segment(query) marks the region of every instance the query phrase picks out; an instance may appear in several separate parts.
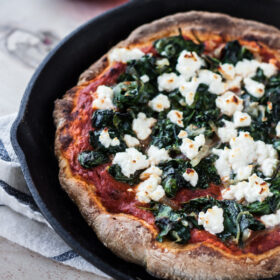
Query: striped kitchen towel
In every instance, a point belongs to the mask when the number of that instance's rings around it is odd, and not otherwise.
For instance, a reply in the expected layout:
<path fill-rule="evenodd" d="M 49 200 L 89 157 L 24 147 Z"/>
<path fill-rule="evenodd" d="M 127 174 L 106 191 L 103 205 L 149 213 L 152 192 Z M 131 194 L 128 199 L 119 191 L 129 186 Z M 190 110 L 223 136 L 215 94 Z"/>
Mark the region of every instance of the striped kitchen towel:
<path fill-rule="evenodd" d="M 71 266 L 84 271 L 91 272 L 101 277 L 110 278 L 85 260 L 72 250 L 54 231 L 42 215 L 29 192 L 23 177 L 19 162 L 13 150 L 10 140 L 10 131 L 12 124 L 15 119 L 16 115 L 14 114 L 0 118 L 0 207 L 0 236 L 40 254 L 55 261 Z"/>

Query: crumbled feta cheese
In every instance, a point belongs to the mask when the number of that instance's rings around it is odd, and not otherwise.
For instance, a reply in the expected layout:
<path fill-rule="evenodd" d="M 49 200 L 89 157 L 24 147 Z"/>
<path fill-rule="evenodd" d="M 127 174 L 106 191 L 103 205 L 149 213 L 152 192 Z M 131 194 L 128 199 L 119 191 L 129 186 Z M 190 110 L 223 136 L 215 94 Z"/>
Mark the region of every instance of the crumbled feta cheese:
<path fill-rule="evenodd" d="M 192 140 L 188 138 L 183 138 L 182 143 L 180 147 L 181 152 L 188 158 L 191 160 L 192 159 L 199 153 L 199 149 L 205 144 L 205 138 L 203 134 L 200 134 L 193 139 L 195 140 Z"/>
<path fill-rule="evenodd" d="M 183 81 L 179 86 L 179 90 L 181 94 L 185 99 L 186 104 L 190 106 L 193 104 L 195 95 L 196 93 L 197 88 L 199 84 L 198 79 L 195 77 L 194 76 L 190 82 Z"/>
<path fill-rule="evenodd" d="M 229 80 L 233 80 L 235 76 L 235 69 L 233 65 L 232 64 L 224 63 L 226 64 L 222 64 L 218 67 L 218 71 L 222 74 L 225 79 Z"/>
<path fill-rule="evenodd" d="M 193 76 L 194 76 L 197 71 L 204 65 L 204 61 L 194 52 L 190 52 L 185 50 L 180 53 L 177 63 L 176 68 L 176 70 L 182 75 L 183 75 L 186 80 L 187 80 Z"/>
<path fill-rule="evenodd" d="M 183 124 L 183 113 L 181 111 L 175 110 L 171 110 L 167 115 L 167 116 L 170 120 L 173 123 L 181 127 L 185 126 Z"/>
<path fill-rule="evenodd" d="M 141 58 L 141 57 L 145 55 L 140 49 L 135 48 L 131 49 L 123 48 L 114 48 L 109 54 L 109 61 L 111 62 L 116 61 L 125 63 L 131 60 L 137 60 Z"/>
<path fill-rule="evenodd" d="M 241 88 L 241 84 L 242 78 L 241 76 L 237 76 L 232 80 L 228 80 L 227 79 L 226 84 L 225 86 L 227 91 L 232 91 L 239 90 Z"/>
<path fill-rule="evenodd" d="M 261 98 L 264 94 L 265 90 L 265 88 L 264 84 L 261 83 L 254 80 L 250 78 L 245 78 L 244 81 L 245 87 L 249 94 L 257 98 Z"/>
<path fill-rule="evenodd" d="M 243 60 L 238 62 L 235 67 L 236 74 L 237 74 L 243 77 L 244 78 L 248 77 L 252 77 L 255 73 L 257 69 L 257 68 L 261 68 L 263 71 L 265 76 L 268 77 L 268 78 L 277 73 L 277 68 L 274 64 L 262 62 L 260 62 L 256 60 L 252 60 L 243 59 Z"/>
<path fill-rule="evenodd" d="M 129 148 L 134 147 L 139 145 L 140 143 L 138 139 L 128 134 L 125 134 L 124 136 L 124 140 L 126 144 Z"/>
<path fill-rule="evenodd" d="M 210 93 L 219 95 L 226 91 L 226 87 L 225 83 L 222 82 L 222 77 L 219 75 L 209 70 L 201 70 L 200 72 L 199 70 L 199 75 L 198 79 L 199 83 L 201 83 L 205 84 L 209 86 L 209 89 L 208 89 Z"/>
<path fill-rule="evenodd" d="M 194 187 L 197 185 L 198 180 L 198 176 L 197 172 L 193 169 L 191 168 L 187 168 L 183 175 L 183 178 L 188 182 Z"/>
<path fill-rule="evenodd" d="M 264 176 L 268 177 L 272 177 L 273 174 L 277 167 L 279 161 L 276 159 L 272 158 L 268 158 L 264 160 L 261 165 L 261 168 L 260 168 Z"/>
<path fill-rule="evenodd" d="M 101 86 L 98 86 L 97 90 L 93 95 L 92 109 L 114 109 L 115 107 L 112 101 L 113 99 L 113 90 L 109 87 L 103 85 L 99 85 Z"/>
<path fill-rule="evenodd" d="M 116 154 L 113 160 L 113 164 L 116 164 L 120 166 L 122 172 L 125 176 L 129 177 L 134 174 L 137 170 L 145 169 L 149 166 L 149 162 L 146 156 L 134 148 L 128 148 L 124 151 L 126 152 L 122 152 L 116 153 Z"/>
<path fill-rule="evenodd" d="M 187 137 L 188 135 L 187 131 L 183 130 L 180 130 L 179 135 L 178 133 L 178 138 L 182 139 Z"/>
<path fill-rule="evenodd" d="M 151 145 L 147 152 L 149 160 L 152 165 L 156 165 L 162 162 L 163 162 L 167 161 L 171 159 L 169 156 L 168 151 L 163 148 L 159 149 L 159 148 L 153 145 Z"/>
<path fill-rule="evenodd" d="M 167 96 L 162 94 L 159 94 L 150 101 L 149 102 L 148 104 L 154 111 L 159 112 L 164 111 L 166 109 L 170 108 L 170 102 Z"/>
<path fill-rule="evenodd" d="M 266 228 L 270 228 L 280 224 L 280 209 L 274 214 L 264 215 L 260 217 L 260 220 L 265 224 Z"/>
<path fill-rule="evenodd" d="M 251 116 L 246 113 L 240 112 L 241 111 L 236 111 L 233 116 L 233 120 L 235 128 L 236 127 L 243 127 L 250 126 L 251 124 Z"/>
<path fill-rule="evenodd" d="M 102 130 L 101 134 L 100 134 L 98 139 L 101 144 L 105 147 L 108 148 L 110 146 L 116 146 L 120 145 L 120 142 L 118 138 L 116 137 L 112 139 L 112 137 L 111 139 L 107 128 L 106 128 Z"/>
<path fill-rule="evenodd" d="M 165 73 L 161 75 L 159 75 L 157 80 L 158 84 L 158 90 L 161 91 L 167 91 L 169 92 L 174 90 L 179 87 L 180 82 L 181 78 L 174 73 Z"/>
<path fill-rule="evenodd" d="M 142 75 L 140 78 L 143 83 L 145 83 L 149 82 L 150 79 L 148 75 L 144 74 L 146 75 Z"/>
<path fill-rule="evenodd" d="M 223 190 L 222 191 L 222 195 L 224 199 L 234 199 L 238 201 L 242 200 L 244 198 L 249 203 L 251 203 L 257 201 L 261 202 L 265 200 L 266 198 L 271 196 L 274 195 L 270 192 L 269 188 L 269 184 L 255 174 L 253 174 L 253 175 L 249 177 L 249 182 L 245 182 L 245 181 L 240 182 L 235 185 L 230 185 L 230 187 Z"/>
<path fill-rule="evenodd" d="M 221 112 L 226 115 L 231 116 L 237 111 L 241 111 L 243 108 L 243 100 L 239 98 L 236 94 L 230 91 L 227 91 L 227 92 L 220 96 L 216 98 L 216 105 L 219 109 L 220 107 Z"/>
<path fill-rule="evenodd" d="M 235 173 L 236 173 L 239 168 L 244 167 L 252 163 L 255 159 L 255 143 L 253 139 L 248 132 L 240 132 L 238 137 L 230 139 L 230 145 L 231 149 L 229 151 L 229 156 L 228 154 L 229 161 Z"/>
<path fill-rule="evenodd" d="M 166 58 L 161 58 L 163 59 L 159 59 L 156 61 L 156 65 L 161 68 L 162 67 L 171 65 L 170 64 L 170 63 L 168 59 Z"/>
<path fill-rule="evenodd" d="M 224 182 L 229 181 L 231 173 L 231 165 L 229 162 L 229 151 L 231 150 L 226 147 L 224 150 L 218 149 L 214 149 L 212 150 L 213 154 L 218 155 L 219 157 L 215 162 L 215 166 L 217 170 L 217 172 L 221 178 L 222 181 Z"/>
<path fill-rule="evenodd" d="M 235 67 L 235 70 L 236 74 L 241 76 L 244 78 L 254 75 L 256 71 L 259 66 L 259 62 L 255 60 L 253 60 L 243 59 L 243 60 L 238 62 Z"/>
<path fill-rule="evenodd" d="M 154 201 L 158 201 L 165 196 L 165 192 L 162 186 L 160 185 L 159 184 L 161 180 L 159 176 L 151 175 L 149 178 L 138 185 L 136 191 L 136 199 L 143 203 L 148 203 L 152 200 Z"/>
<path fill-rule="evenodd" d="M 278 69 L 277 68 L 274 64 L 270 63 L 268 63 L 262 62 L 262 64 L 261 62 L 259 66 L 263 71 L 265 76 L 269 78 L 274 75 L 277 74 Z"/>
<path fill-rule="evenodd" d="M 219 127 L 217 131 L 218 136 L 223 143 L 228 142 L 233 138 L 237 136 L 237 130 L 235 128 L 234 124 L 232 122 L 225 120 L 223 120 L 223 121 L 225 125 L 224 127 Z"/>
<path fill-rule="evenodd" d="M 138 139 L 143 140 L 147 139 L 150 135 L 152 132 L 152 131 L 151 127 L 156 123 L 156 119 L 152 118 L 147 118 L 145 114 L 145 113 L 140 112 L 139 114 L 138 112 L 137 118 L 133 120 L 132 124 L 132 128 L 133 130 L 136 134 L 138 138 Z"/>
<path fill-rule="evenodd" d="M 199 214 L 198 219 L 198 223 L 199 225 L 203 225 L 204 229 L 212 234 L 216 234 L 221 233 L 224 229 L 224 223 L 223 225 L 224 220 L 223 213 L 223 209 L 216 206 L 212 206 L 214 207 L 209 209 L 205 212 L 207 213 L 201 212 Z"/>
<path fill-rule="evenodd" d="M 156 166 L 153 165 L 151 166 L 140 174 L 140 178 L 141 180 L 145 180 L 149 178 L 150 176 L 155 175 L 153 176 L 158 176 L 160 177 L 162 175 L 163 171 L 159 168 Z"/>
<path fill-rule="evenodd" d="M 279 137 L 280 137 L 280 121 L 279 121 L 276 126 L 275 131 L 276 129 L 276 136 Z"/>
<path fill-rule="evenodd" d="M 248 173 L 251 173 L 251 167 L 247 167 L 254 163 L 258 164 L 260 168 L 264 175 L 270 177 L 273 173 L 278 163 L 278 155 L 276 151 L 271 144 L 266 144 L 262 141 L 254 141 L 248 132 L 240 132 L 238 137 L 233 137 L 230 141 L 230 148 L 225 147 L 224 150 L 214 149 L 213 148 L 212 152 L 220 157 L 215 161 L 215 166 L 219 175 L 223 181 L 227 181 L 229 179 L 231 172 L 237 174 L 237 179 L 240 180 L 248 176 Z"/>
<path fill-rule="evenodd" d="M 253 167 L 253 165 L 247 165 L 249 166 L 242 167 L 237 170 L 237 174 L 236 178 L 238 181 L 247 180 L 252 173 Z"/>

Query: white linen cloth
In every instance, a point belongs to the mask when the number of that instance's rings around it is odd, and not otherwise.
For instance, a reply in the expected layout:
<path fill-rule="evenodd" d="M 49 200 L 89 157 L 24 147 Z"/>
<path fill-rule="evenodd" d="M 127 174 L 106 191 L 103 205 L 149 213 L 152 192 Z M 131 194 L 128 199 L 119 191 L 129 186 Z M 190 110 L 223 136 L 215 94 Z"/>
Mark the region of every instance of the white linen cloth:
<path fill-rule="evenodd" d="M 91 272 L 99 276 L 109 279 L 110 277 L 102 272 L 82 258 L 69 247 L 54 231 L 42 215 L 29 192 L 23 176 L 19 162 L 10 142 L 10 129 L 17 114 L 13 114 L 0 118 L 0 225 L 0 236 L 53 260 L 76 268 L 84 271 Z"/>

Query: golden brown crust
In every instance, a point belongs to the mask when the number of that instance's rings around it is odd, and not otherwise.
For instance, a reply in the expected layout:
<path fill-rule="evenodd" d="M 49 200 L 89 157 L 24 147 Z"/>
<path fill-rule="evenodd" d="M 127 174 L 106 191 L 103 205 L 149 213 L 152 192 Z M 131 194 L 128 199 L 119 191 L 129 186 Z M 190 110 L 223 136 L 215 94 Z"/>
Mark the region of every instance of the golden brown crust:
<path fill-rule="evenodd" d="M 174 279 L 254 279 L 274 276 L 280 272 L 280 247 L 274 249 L 260 255 L 251 254 L 240 256 L 231 255 L 210 244 L 201 243 L 179 246 L 169 243 L 160 244 L 155 241 L 155 234 L 152 228 L 146 223 L 129 215 L 121 214 L 108 214 L 94 194 L 93 187 L 82 181 L 72 176 L 68 162 L 61 153 L 63 145 L 67 145 L 67 139 L 62 140 L 60 131 L 70 117 L 74 96 L 77 89 L 73 88 L 61 100 L 57 100 L 55 106 L 54 117 L 57 128 L 55 143 L 55 152 L 59 162 L 59 178 L 62 186 L 71 198 L 78 206 L 82 214 L 88 223 L 94 230 L 101 241 L 116 254 L 128 261 L 145 266 L 150 273 L 158 277 Z M 202 12 L 188 12 L 170 16 L 140 27 L 133 32 L 125 41 L 120 42 L 118 46 L 142 45 L 161 37 L 176 34 L 178 27 L 182 28 L 184 34 L 190 34 L 197 31 L 200 35 L 219 34 L 231 39 L 238 38 L 263 42 L 278 53 L 280 48 L 280 32 L 276 28 L 256 22 L 233 18 L 226 15 Z M 97 76 L 108 66 L 107 54 L 100 59 L 80 76 L 79 84 L 83 84 Z"/>

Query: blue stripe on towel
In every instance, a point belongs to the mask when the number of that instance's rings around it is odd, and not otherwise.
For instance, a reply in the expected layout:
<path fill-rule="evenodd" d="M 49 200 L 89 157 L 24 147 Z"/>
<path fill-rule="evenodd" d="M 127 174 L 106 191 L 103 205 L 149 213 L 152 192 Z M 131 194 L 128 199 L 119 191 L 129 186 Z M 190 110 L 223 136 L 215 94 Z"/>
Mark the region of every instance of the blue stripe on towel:
<path fill-rule="evenodd" d="M 72 250 L 68 251 L 62 254 L 52 257 L 51 258 L 52 260 L 60 262 L 64 262 L 77 257 L 80 256 L 77 253 Z"/>
<path fill-rule="evenodd" d="M 0 157 L 2 160 L 10 162 L 11 160 L 11 159 L 6 149 L 5 148 L 3 143 L 1 139 L 0 140 Z"/>
<path fill-rule="evenodd" d="M 5 182 L 1 180 L 0 181 L 0 187 L 2 187 L 9 195 L 13 196 L 20 202 L 24 204 L 29 206 L 33 211 L 35 211 L 39 212 L 39 209 L 34 200 L 31 196 L 20 191 L 12 187 Z"/>

